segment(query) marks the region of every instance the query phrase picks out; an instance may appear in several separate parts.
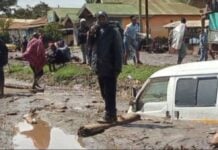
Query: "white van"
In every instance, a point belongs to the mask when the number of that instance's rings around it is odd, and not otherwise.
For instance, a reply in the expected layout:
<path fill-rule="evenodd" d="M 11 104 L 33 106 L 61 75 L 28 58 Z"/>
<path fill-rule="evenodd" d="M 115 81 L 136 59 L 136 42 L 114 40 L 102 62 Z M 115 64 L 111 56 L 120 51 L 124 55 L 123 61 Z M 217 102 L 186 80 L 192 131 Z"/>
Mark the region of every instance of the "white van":
<path fill-rule="evenodd" d="M 135 112 L 140 114 L 144 114 L 153 116 L 164 117 L 168 117 L 172 119 L 197 120 L 218 120 L 218 99 L 217 95 L 218 91 L 218 61 L 209 61 L 205 62 L 199 62 L 177 65 L 165 68 L 158 71 L 149 77 L 140 90 L 137 94 L 135 100 L 131 104 L 128 112 Z"/>

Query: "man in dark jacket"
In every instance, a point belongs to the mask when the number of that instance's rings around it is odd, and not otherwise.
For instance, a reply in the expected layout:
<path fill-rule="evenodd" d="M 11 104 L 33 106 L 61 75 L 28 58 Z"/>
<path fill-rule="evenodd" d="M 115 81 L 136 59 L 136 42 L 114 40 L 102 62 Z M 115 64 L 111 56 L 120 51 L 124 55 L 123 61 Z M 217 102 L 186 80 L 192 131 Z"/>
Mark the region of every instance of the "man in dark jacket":
<path fill-rule="evenodd" d="M 3 41 L 0 39 L 0 97 L 1 99 L 4 95 L 4 72 L 3 68 L 8 62 L 8 49 Z"/>
<path fill-rule="evenodd" d="M 100 86 L 101 94 L 105 102 L 105 112 L 106 110 L 104 117 L 97 122 L 104 123 L 112 123 L 118 120 L 117 119 L 116 113 L 117 115 L 116 106 L 116 94 L 117 78 L 122 68 L 122 40 L 119 31 L 109 24 L 108 17 L 106 13 L 102 11 L 101 11 L 96 14 L 97 20 L 97 24 L 94 28 L 92 27 L 94 34 L 91 35 L 94 40 L 90 40 L 93 41 L 91 48 L 92 46 L 92 66 L 96 73 L 98 77 L 98 81 Z"/>

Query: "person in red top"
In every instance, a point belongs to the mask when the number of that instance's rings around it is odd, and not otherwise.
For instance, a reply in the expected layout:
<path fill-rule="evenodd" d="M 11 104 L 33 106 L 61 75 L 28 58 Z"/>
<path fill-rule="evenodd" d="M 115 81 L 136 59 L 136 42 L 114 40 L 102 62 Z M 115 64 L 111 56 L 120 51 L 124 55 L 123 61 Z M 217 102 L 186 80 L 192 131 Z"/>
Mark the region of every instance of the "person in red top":
<path fill-rule="evenodd" d="M 43 36 L 39 36 L 39 34 L 34 32 L 33 37 L 29 42 L 26 50 L 23 54 L 23 56 L 24 60 L 28 61 L 33 72 L 34 79 L 32 87 L 32 89 L 36 89 L 41 88 L 38 83 L 39 79 L 42 77 L 43 73 L 43 68 L 46 62 L 45 50 Z"/>

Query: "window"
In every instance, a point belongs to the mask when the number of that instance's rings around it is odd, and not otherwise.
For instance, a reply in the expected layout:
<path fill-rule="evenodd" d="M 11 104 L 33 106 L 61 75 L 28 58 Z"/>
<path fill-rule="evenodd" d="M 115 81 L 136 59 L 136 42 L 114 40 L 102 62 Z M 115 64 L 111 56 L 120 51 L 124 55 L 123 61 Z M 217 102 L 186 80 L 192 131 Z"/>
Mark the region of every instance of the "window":
<path fill-rule="evenodd" d="M 167 90 L 169 78 L 157 78 L 155 79 L 151 79 L 148 83 L 145 88 L 141 93 L 137 101 L 137 110 L 141 110 L 144 104 L 150 102 L 159 102 L 166 101 L 167 99 Z"/>
<path fill-rule="evenodd" d="M 217 78 L 212 78 L 210 79 L 199 79 L 198 84 L 197 101 L 197 106 L 214 106 L 216 102 L 217 88 Z"/>
<path fill-rule="evenodd" d="M 212 78 L 201 78 L 195 79 L 191 78 L 187 79 L 179 79 L 177 82 L 176 92 L 175 101 L 176 106 L 181 106 L 192 107 L 196 106 L 198 107 L 202 107 L 215 106 L 217 97 L 217 89 L 218 81 L 216 77 Z"/>
<path fill-rule="evenodd" d="M 180 79 L 180 81 L 179 79 L 177 83 L 176 94 L 175 101 L 176 105 L 181 106 L 192 106 L 196 105 L 196 100 L 195 96 L 197 85 L 197 80 L 195 79 Z"/>

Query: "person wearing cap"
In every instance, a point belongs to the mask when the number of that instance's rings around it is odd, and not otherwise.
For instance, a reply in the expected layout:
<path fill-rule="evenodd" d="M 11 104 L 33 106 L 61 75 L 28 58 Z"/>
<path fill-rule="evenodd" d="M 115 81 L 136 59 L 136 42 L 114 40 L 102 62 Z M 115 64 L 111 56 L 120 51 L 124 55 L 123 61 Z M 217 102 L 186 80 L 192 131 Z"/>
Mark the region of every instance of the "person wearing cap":
<path fill-rule="evenodd" d="M 0 97 L 1 99 L 4 95 L 4 68 L 3 68 L 8 62 L 8 49 L 4 42 L 0 39 Z"/>
<path fill-rule="evenodd" d="M 97 22 L 98 23 L 91 27 L 92 31 L 92 33 L 89 38 L 92 38 L 92 46 L 91 44 L 92 50 L 92 65 L 91 65 L 93 69 L 96 73 L 98 77 L 98 80 L 102 97 L 104 99 L 105 105 L 105 113 L 103 117 L 97 121 L 100 123 L 113 123 L 117 121 L 116 98 L 117 79 L 119 74 L 120 74 L 122 67 L 122 41 L 120 33 L 118 30 L 109 24 L 109 19 L 107 13 L 103 11 L 101 11 L 96 14 Z"/>
<path fill-rule="evenodd" d="M 81 20 L 80 18 L 80 26 L 78 30 L 78 45 L 80 46 L 82 54 L 83 60 L 83 62 L 81 63 L 86 64 L 87 62 L 87 48 L 86 44 L 87 40 L 87 34 L 89 30 L 89 28 L 86 23 L 86 19 L 82 18 Z"/>

